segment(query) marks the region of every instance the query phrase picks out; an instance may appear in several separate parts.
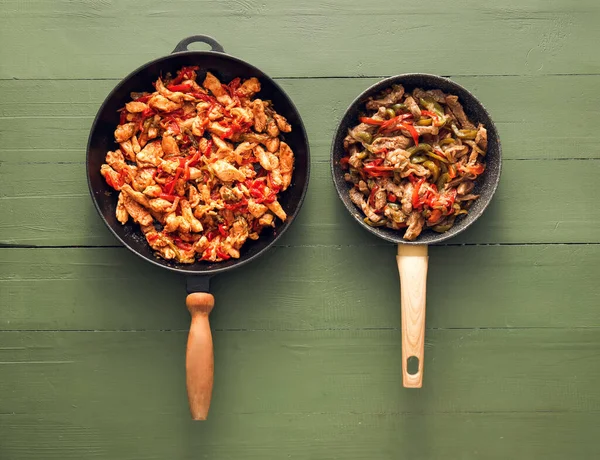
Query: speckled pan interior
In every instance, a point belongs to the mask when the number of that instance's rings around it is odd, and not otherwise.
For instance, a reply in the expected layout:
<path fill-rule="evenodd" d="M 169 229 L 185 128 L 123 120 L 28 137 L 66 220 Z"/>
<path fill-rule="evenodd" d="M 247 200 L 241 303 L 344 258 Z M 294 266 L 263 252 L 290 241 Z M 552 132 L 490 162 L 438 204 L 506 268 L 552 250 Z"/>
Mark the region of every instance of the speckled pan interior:
<path fill-rule="evenodd" d="M 466 89 L 447 78 L 428 74 L 403 74 L 385 79 L 368 88 L 353 101 L 344 114 L 334 135 L 331 150 L 331 169 L 334 183 L 338 194 L 345 206 L 358 223 L 372 233 L 390 242 L 410 244 L 432 244 L 444 241 L 463 231 L 483 214 L 496 190 L 501 176 L 501 145 L 497 130 L 488 112 L 478 99 Z M 486 168 L 484 174 L 477 179 L 473 193 L 481 195 L 473 204 L 467 216 L 457 218 L 453 227 L 448 231 L 441 234 L 425 229 L 415 241 L 410 242 L 401 238 L 404 232 L 382 227 L 376 228 L 363 223 L 364 216 L 361 210 L 351 202 L 348 192 L 351 186 L 343 179 L 344 173 L 338 161 L 346 155 L 343 145 L 343 140 L 349 129 L 357 125 L 360 112 L 366 112 L 365 104 L 370 96 L 374 96 L 394 84 L 402 84 L 408 93 L 418 87 L 425 89 L 437 89 L 458 96 L 469 119 L 476 124 L 480 122 L 485 125 L 488 135 L 488 148 L 485 160 Z"/>

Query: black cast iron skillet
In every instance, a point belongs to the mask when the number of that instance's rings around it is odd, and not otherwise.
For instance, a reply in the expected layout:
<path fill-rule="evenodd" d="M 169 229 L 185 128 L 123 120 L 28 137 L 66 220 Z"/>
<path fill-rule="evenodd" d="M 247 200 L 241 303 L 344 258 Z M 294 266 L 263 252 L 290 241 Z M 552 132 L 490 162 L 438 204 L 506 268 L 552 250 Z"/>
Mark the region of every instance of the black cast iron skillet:
<path fill-rule="evenodd" d="M 385 79 L 367 89 L 354 100 L 346 111 L 335 133 L 331 150 L 331 168 L 334 182 L 338 195 L 347 209 L 359 224 L 372 233 L 390 242 L 398 244 L 397 262 L 400 276 L 401 289 L 402 353 L 403 385 L 409 388 L 418 388 L 422 387 L 424 344 L 426 284 L 428 257 L 428 245 L 442 242 L 462 232 L 484 212 L 497 188 L 501 172 L 501 145 L 497 130 L 488 112 L 475 96 L 458 84 L 446 78 L 427 74 L 404 74 Z M 365 112 L 365 104 L 370 96 L 375 96 L 393 84 L 402 84 L 408 93 L 418 87 L 425 89 L 439 89 L 449 94 L 457 95 L 469 119 L 475 123 L 481 122 L 486 126 L 488 137 L 488 148 L 485 160 L 487 169 L 478 179 L 473 193 L 481 195 L 474 203 L 466 217 L 458 218 L 451 230 L 440 234 L 427 229 L 414 241 L 407 241 L 402 238 L 404 232 L 382 227 L 371 227 L 364 222 L 364 215 L 349 198 L 350 184 L 343 179 L 344 171 L 340 165 L 340 159 L 346 155 L 343 145 L 343 140 L 349 129 L 357 125 L 360 112 Z M 414 362 L 416 357 L 418 365 L 416 371 L 409 371 L 408 366 L 409 359 Z"/>
<path fill-rule="evenodd" d="M 197 35 L 182 40 L 176 47 L 171 55 L 159 58 L 141 66 L 126 77 L 112 90 L 103 103 L 92 125 L 87 148 L 87 170 L 88 184 L 95 207 L 110 230 L 125 246 L 146 261 L 164 268 L 186 275 L 188 296 L 186 302 L 192 318 L 186 353 L 186 381 L 191 412 L 194 419 L 206 419 L 212 392 L 214 365 L 212 338 L 208 320 L 208 316 L 214 305 L 214 298 L 209 292 L 209 279 L 213 275 L 242 266 L 260 256 L 277 241 L 294 221 L 303 202 L 308 185 L 310 165 L 307 135 L 299 113 L 291 100 L 275 81 L 255 67 L 240 59 L 225 54 L 222 46 L 212 37 Z M 169 72 L 174 75 L 182 66 L 199 65 L 198 81 L 202 81 L 206 71 L 210 71 L 226 83 L 236 77 L 246 78 L 258 77 L 262 88 L 257 97 L 273 101 L 276 111 L 285 116 L 292 126 L 292 132 L 285 134 L 285 140 L 295 152 L 295 166 L 291 186 L 281 195 L 280 202 L 288 217 L 285 223 L 278 221 L 275 228 L 270 230 L 265 229 L 257 241 L 248 241 L 242 248 L 240 258 L 217 263 L 199 262 L 190 265 L 173 263 L 155 256 L 137 225 L 130 222 L 123 226 L 115 218 L 117 195 L 105 182 L 99 171 L 107 151 L 115 149 L 114 132 L 119 121 L 118 109 L 131 99 L 130 92 L 153 91 L 152 83 L 160 76 Z M 211 45 L 211 51 L 188 51 L 187 46 L 195 41 Z"/>

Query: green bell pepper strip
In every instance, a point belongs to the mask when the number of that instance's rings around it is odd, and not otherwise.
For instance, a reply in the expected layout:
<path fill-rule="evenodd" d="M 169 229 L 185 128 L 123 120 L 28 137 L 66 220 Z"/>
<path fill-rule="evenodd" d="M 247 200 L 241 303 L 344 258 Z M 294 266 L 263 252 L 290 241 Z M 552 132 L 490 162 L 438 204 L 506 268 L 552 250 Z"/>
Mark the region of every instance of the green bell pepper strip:
<path fill-rule="evenodd" d="M 463 139 L 471 139 L 469 140 L 475 139 L 475 138 L 477 134 L 477 130 L 469 129 L 463 130 L 459 130 L 455 124 L 452 124 L 451 127 L 454 133 L 458 138 Z"/>
<path fill-rule="evenodd" d="M 436 182 L 440 175 L 440 169 L 437 164 L 430 160 L 425 161 L 421 164 L 430 171 L 432 175 L 432 182 Z"/>

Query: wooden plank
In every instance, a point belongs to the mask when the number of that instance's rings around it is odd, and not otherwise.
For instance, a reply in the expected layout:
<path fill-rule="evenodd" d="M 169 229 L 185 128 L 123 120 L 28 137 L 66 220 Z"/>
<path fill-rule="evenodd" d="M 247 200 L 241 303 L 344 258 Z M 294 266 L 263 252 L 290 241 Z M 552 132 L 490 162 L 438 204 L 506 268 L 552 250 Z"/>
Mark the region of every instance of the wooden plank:
<path fill-rule="evenodd" d="M 474 92 L 491 112 L 500 130 L 505 159 L 600 158 L 600 134 L 594 125 L 598 110 L 595 99 L 588 96 L 599 91 L 600 76 L 537 76 L 533 77 L 458 77 L 453 79 Z M 0 154 L 4 162 L 16 162 L 83 161 L 90 125 L 103 99 L 117 82 L 100 80 L 16 81 L 0 81 L 0 93 L 4 94 L 0 107 Z M 316 161 L 328 161 L 331 138 L 338 122 L 350 101 L 378 79 L 358 78 L 354 79 L 280 79 L 279 82 L 297 105 L 306 125 L 310 138 L 313 155 Z M 556 111 L 556 94 L 566 102 Z"/>
<path fill-rule="evenodd" d="M 304 330 L 327 329 L 398 329 L 400 324 L 399 286 L 393 248 L 389 246 L 359 247 L 295 247 L 274 249 L 250 265 L 212 279 L 212 291 L 218 303 L 211 316 L 212 326 L 218 330 Z M 0 330 L 186 330 L 189 326 L 189 315 L 184 305 L 185 287 L 182 277 L 145 263 L 124 249 L 83 249 L 0 249 L 0 320 Z M 538 245 L 532 246 L 431 247 L 428 286 L 427 325 L 429 329 L 446 328 L 481 328 L 600 327 L 598 268 L 600 245 Z M 248 296 L 250 290 L 261 295 Z"/>
<path fill-rule="evenodd" d="M 32 0 L 24 3 L 19 0 L 7 0 L 0 5 L 0 41 L 11 44 L 0 49 L 0 78 L 109 78 L 122 77 L 146 61 L 170 53 L 180 38 L 200 33 L 212 35 L 220 40 L 228 52 L 247 60 L 274 76 L 343 76 L 382 75 L 412 71 L 454 75 L 600 73 L 600 66 L 595 47 L 600 33 L 596 27 L 600 7 L 595 0 L 542 2 L 513 0 L 485 5 L 469 0 L 450 3 L 440 0 L 432 0 L 425 9 L 420 3 L 403 3 L 401 8 L 392 0 L 383 0 L 367 7 L 359 0 L 346 2 L 314 1 L 298 4 L 294 1 L 214 1 L 191 2 L 187 0 L 164 2 L 156 0 L 123 3 L 109 0 L 80 2 Z M 34 45 L 23 37 L 36 37 Z M 371 50 L 375 43 L 377 52 Z"/>
<path fill-rule="evenodd" d="M 383 414 L 336 413 L 332 414 L 220 414 L 213 410 L 208 421 L 198 424 L 186 420 L 187 414 L 182 410 L 175 415 L 171 413 L 153 413 L 140 417 L 118 408 L 112 415 L 103 407 L 92 416 L 82 415 L 75 419 L 72 411 L 65 410 L 42 418 L 34 414 L 0 415 L 0 435 L 3 440 L 0 452 L 5 460 L 79 460 L 83 459 L 158 460 L 170 459 L 189 460 L 204 458 L 215 460 L 247 459 L 254 460 L 289 458 L 300 460 L 358 459 L 385 460 L 392 458 L 409 458 L 416 460 L 482 458 L 492 460 L 544 458 L 548 460 L 591 459 L 600 455 L 596 429 L 600 420 L 597 413 L 549 413 Z"/>
<path fill-rule="evenodd" d="M 212 412 L 221 415 L 264 414 L 377 414 L 384 416 L 417 414 L 512 413 L 600 413 L 600 394 L 595 390 L 600 382 L 600 360 L 597 348 L 600 330 L 437 330 L 427 332 L 424 388 L 415 392 L 401 387 L 400 331 L 248 331 L 214 332 L 216 367 Z M 34 414 L 40 418 L 62 414 L 64 420 L 90 420 L 92 414 L 101 422 L 118 420 L 134 425 L 141 419 L 152 420 L 159 415 L 180 423 L 188 420 L 184 370 L 185 331 L 163 332 L 0 332 L 1 394 L 11 396 L 2 400 L 2 414 Z"/>
<path fill-rule="evenodd" d="M 596 196 L 589 191 L 595 189 L 600 170 L 600 162 L 595 160 L 573 161 L 505 161 L 499 189 L 488 210 L 470 229 L 453 239 L 453 243 L 599 243 L 600 209 L 596 204 Z M 49 245 L 112 245 L 117 244 L 97 215 L 88 194 L 83 164 L 33 164 L 26 167 L 10 163 L 0 167 L 0 215 L 5 216 L 0 225 L 0 244 Z M 311 182 L 305 205 L 295 224 L 281 240 L 281 245 L 336 245 L 383 244 L 383 242 L 357 225 L 337 197 L 332 183 L 328 163 L 315 163 L 311 172 Z"/>

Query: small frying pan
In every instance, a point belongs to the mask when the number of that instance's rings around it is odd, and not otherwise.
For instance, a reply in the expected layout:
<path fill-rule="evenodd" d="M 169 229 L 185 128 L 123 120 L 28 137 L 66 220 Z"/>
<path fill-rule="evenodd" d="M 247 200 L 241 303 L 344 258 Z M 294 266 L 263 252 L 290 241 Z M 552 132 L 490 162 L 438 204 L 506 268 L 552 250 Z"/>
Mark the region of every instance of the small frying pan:
<path fill-rule="evenodd" d="M 331 167 L 333 179 L 338 195 L 347 209 L 359 224 L 372 233 L 387 241 L 398 244 L 397 262 L 400 278 L 401 300 L 402 356 L 403 386 L 409 388 L 418 388 L 422 387 L 425 325 L 426 285 L 428 262 L 428 245 L 442 242 L 462 232 L 481 216 L 491 200 L 497 188 L 501 172 L 501 146 L 497 130 L 488 112 L 475 96 L 458 84 L 446 78 L 427 74 L 404 74 L 385 79 L 367 89 L 354 100 L 346 111 L 335 133 L 331 150 Z M 340 159 L 346 155 L 343 145 L 343 141 L 349 129 L 357 125 L 360 112 L 365 112 L 365 104 L 369 97 L 374 96 L 393 84 L 402 84 L 408 93 L 418 87 L 424 89 L 439 89 L 449 94 L 457 95 L 469 119 L 475 123 L 480 122 L 486 126 L 488 137 L 488 148 L 486 158 L 486 171 L 478 179 L 473 193 L 481 195 L 473 204 L 467 216 L 457 219 L 453 227 L 445 233 L 438 234 L 430 230 L 424 230 L 415 241 L 403 240 L 403 232 L 383 227 L 371 227 L 365 223 L 362 211 L 350 199 L 349 194 L 350 184 L 344 180 L 344 171 L 340 164 Z M 417 372 L 409 372 L 409 360 L 418 362 Z"/>
<path fill-rule="evenodd" d="M 214 305 L 214 298 L 209 292 L 209 281 L 211 276 L 239 267 L 255 259 L 276 243 L 294 221 L 302 205 L 308 185 L 310 168 L 308 140 L 302 120 L 292 101 L 277 83 L 257 68 L 240 59 L 225 54 L 222 46 L 212 37 L 198 35 L 181 40 L 171 55 L 160 58 L 143 65 L 124 78 L 111 92 L 104 101 L 92 125 L 87 148 L 87 173 L 89 189 L 96 209 L 109 229 L 122 244 L 143 259 L 155 265 L 186 275 L 188 296 L 186 302 L 192 318 L 186 353 L 186 382 L 191 413 L 194 420 L 203 420 L 207 417 L 212 393 L 214 366 L 212 339 L 208 317 Z M 117 110 L 130 100 L 130 92 L 153 91 L 152 85 L 158 77 L 169 72 L 174 75 L 182 66 L 199 65 L 198 81 L 204 78 L 206 71 L 210 71 L 226 83 L 236 77 L 246 78 L 258 77 L 262 88 L 257 97 L 273 101 L 276 111 L 286 117 L 292 127 L 292 132 L 285 134 L 285 140 L 295 152 L 295 166 L 291 186 L 281 195 L 280 202 L 289 217 L 285 222 L 278 221 L 275 228 L 263 231 L 258 241 L 248 241 L 242 248 L 240 258 L 217 263 L 199 262 L 189 265 L 179 264 L 159 258 L 154 254 L 137 225 L 130 222 L 123 226 L 116 219 L 115 213 L 118 194 L 107 185 L 100 173 L 100 168 L 107 152 L 118 147 L 114 140 L 114 131 L 119 122 L 119 114 Z M 211 45 L 211 51 L 188 51 L 187 46 L 195 41 Z"/>

